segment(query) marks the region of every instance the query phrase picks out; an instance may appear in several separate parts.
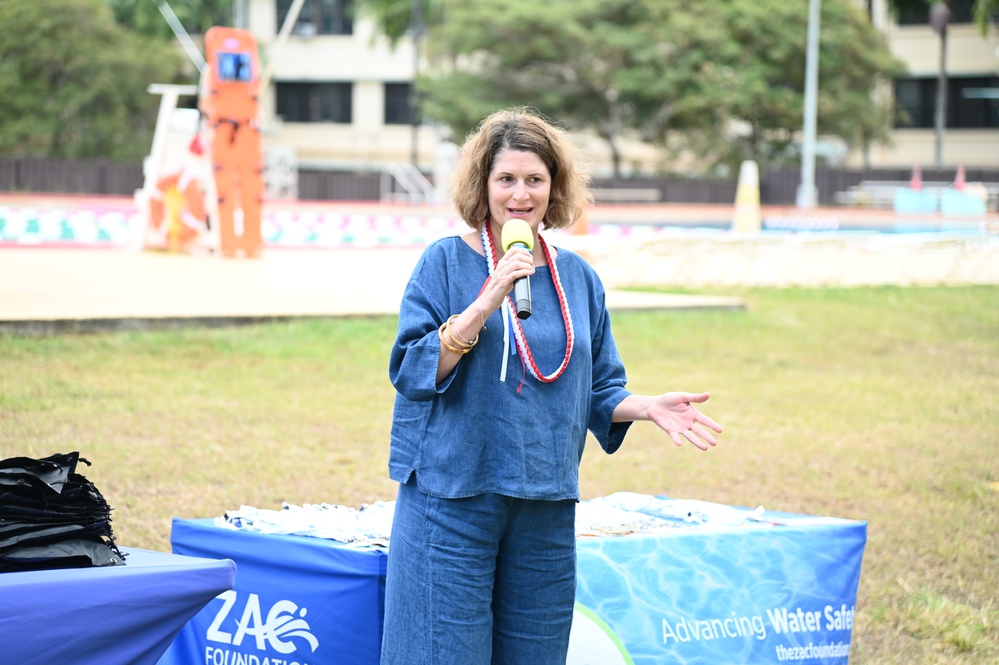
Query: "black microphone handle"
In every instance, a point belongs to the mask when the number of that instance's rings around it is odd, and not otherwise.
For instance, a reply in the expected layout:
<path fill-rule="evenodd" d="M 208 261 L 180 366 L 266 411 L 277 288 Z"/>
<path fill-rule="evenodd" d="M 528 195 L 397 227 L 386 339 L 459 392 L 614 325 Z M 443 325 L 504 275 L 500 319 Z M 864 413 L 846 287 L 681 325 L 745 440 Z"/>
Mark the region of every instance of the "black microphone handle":
<path fill-rule="evenodd" d="M 532 312 L 530 281 L 529 277 L 523 277 L 515 280 L 513 289 L 516 308 L 518 318 L 523 320 L 529 318 Z M 525 249 L 529 249 L 526 244 L 518 242 L 511 245 L 511 247 L 520 247 Z"/>

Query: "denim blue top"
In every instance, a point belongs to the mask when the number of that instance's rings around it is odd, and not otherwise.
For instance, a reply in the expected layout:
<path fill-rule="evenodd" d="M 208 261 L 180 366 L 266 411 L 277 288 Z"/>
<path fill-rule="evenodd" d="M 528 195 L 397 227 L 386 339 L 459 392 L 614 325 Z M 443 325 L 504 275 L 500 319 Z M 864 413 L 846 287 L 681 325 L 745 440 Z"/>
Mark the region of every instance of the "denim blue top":
<path fill-rule="evenodd" d="M 397 391 L 392 425 L 389 469 L 391 478 L 404 484 L 415 470 L 420 491 L 441 498 L 462 498 L 491 492 L 523 499 L 578 499 L 578 471 L 588 428 L 608 454 L 619 448 L 631 423 L 611 423 L 612 412 L 627 395 L 626 374 L 611 333 L 603 286 L 595 271 L 577 254 L 560 248 L 555 260 L 570 309 L 575 336 L 571 359 L 564 373 L 552 383 L 543 383 L 526 372 L 517 354 L 509 357 L 506 382 L 499 381 L 503 349 L 503 318 L 499 309 L 487 319 L 477 346 L 462 357 L 451 374 L 435 386 L 440 348 L 438 328 L 450 315 L 462 312 L 474 301 L 488 275 L 486 260 L 457 235 L 431 243 L 415 266 L 400 307 L 398 334 L 390 356 L 390 378 Z M 566 346 L 566 331 L 549 267 L 538 267 L 531 279 L 533 314 L 521 324 L 541 374 L 550 374 L 562 363 Z"/>

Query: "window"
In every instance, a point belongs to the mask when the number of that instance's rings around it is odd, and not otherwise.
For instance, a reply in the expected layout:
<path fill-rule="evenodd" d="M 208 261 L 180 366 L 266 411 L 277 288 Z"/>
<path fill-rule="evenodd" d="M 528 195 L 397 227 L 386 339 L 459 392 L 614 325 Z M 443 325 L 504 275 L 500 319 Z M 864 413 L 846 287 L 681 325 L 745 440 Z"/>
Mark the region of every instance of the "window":
<path fill-rule="evenodd" d="M 277 90 L 277 114 L 286 122 L 327 122 L 348 124 L 352 122 L 352 84 L 346 83 L 282 82 L 278 82 L 276 86 Z"/>
<path fill-rule="evenodd" d="M 907 128 L 929 128 L 934 126 L 936 79 L 898 79 L 895 83 L 896 117 L 895 126 Z"/>
<path fill-rule="evenodd" d="M 412 85 L 408 83 L 386 83 L 384 87 L 384 124 L 389 125 L 408 125 L 413 124 L 413 115 L 410 96 L 412 91 Z"/>
<path fill-rule="evenodd" d="M 999 77 L 950 77 L 947 82 L 946 127 L 952 129 L 999 129 Z M 899 128 L 933 128 L 935 124 L 937 77 L 898 79 L 895 83 L 896 117 L 895 126 Z"/>
<path fill-rule="evenodd" d="M 928 25 L 931 2 L 920 5 L 907 3 L 898 11 L 898 25 Z M 973 7 L 975 0 L 950 0 L 949 5 L 950 13 L 948 24 L 966 24 L 975 22 Z"/>
<path fill-rule="evenodd" d="M 329 35 L 353 35 L 353 26 L 352 19 L 354 11 L 354 0 L 305 0 L 304 4 L 293 29 L 292 34 L 300 36 Z M 278 30 L 282 26 L 294 0 L 277 0 L 277 6 Z"/>

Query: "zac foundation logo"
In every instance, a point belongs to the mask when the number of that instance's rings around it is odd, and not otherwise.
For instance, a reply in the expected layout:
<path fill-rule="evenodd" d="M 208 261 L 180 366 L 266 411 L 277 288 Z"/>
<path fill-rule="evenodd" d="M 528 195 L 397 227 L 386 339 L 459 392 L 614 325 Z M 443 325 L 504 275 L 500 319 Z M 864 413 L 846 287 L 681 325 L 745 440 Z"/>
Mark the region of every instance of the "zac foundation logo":
<path fill-rule="evenodd" d="M 284 655 L 303 651 L 306 645 L 312 654 L 318 649 L 319 643 L 306 620 L 307 609 L 289 600 L 279 600 L 269 607 L 265 614 L 261 606 L 259 596 L 254 593 L 245 594 L 245 604 L 238 608 L 240 596 L 235 590 L 228 590 L 216 597 L 224 602 L 206 632 L 206 640 L 211 643 L 226 645 L 230 648 L 208 645 L 206 649 L 205 665 L 309 665 L 301 660 L 289 660 L 269 654 L 273 652 Z M 263 654 L 247 653 L 250 647 Z M 230 629 L 234 622 L 235 630 Z"/>

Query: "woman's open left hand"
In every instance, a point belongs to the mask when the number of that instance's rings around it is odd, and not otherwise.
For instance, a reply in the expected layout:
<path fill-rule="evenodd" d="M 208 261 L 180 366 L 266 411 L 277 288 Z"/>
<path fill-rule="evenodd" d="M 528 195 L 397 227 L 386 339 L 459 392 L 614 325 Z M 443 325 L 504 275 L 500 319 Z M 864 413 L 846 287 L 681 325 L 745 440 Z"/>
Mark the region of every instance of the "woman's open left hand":
<path fill-rule="evenodd" d="M 657 397 L 649 407 L 647 417 L 668 434 L 677 446 L 682 446 L 681 436 L 701 450 L 706 450 L 711 446 L 717 445 L 717 441 L 709 429 L 719 434 L 723 431 L 721 426 L 712 419 L 696 409 L 691 403 L 703 403 L 709 399 L 710 393 L 668 392 Z"/>

